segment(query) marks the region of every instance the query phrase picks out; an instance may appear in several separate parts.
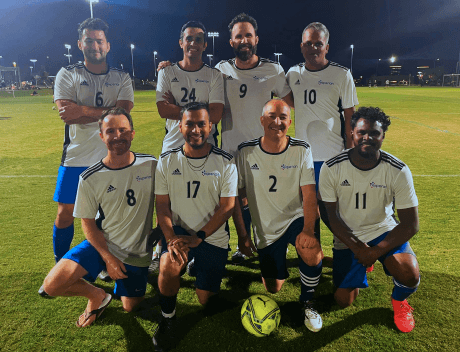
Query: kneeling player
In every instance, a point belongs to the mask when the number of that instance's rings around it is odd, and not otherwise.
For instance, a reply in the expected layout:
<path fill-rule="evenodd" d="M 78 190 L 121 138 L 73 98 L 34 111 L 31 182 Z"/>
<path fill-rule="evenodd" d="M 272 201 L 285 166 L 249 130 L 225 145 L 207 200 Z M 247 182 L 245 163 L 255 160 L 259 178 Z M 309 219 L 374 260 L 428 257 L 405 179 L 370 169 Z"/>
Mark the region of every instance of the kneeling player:
<path fill-rule="evenodd" d="M 282 100 L 276 99 L 270 101 L 264 106 L 263 115 L 260 119 L 264 130 L 263 137 L 240 144 L 237 164 L 239 177 L 238 185 L 240 198 L 247 197 L 258 251 L 263 282 L 267 290 L 272 293 L 278 292 L 289 275 L 286 266 L 286 251 L 289 243 L 295 246 L 299 257 L 299 269 L 301 277 L 301 289 L 300 300 L 304 305 L 304 320 L 308 329 L 315 332 L 322 328 L 322 319 L 315 308 L 312 300 L 321 275 L 321 263 L 323 255 L 319 240 L 315 235 L 314 230 L 316 215 L 316 195 L 314 169 L 310 146 L 304 141 L 295 139 L 286 135 L 291 122 L 289 105 Z M 244 230 L 241 216 L 236 226 Z"/>
<path fill-rule="evenodd" d="M 134 133 L 131 116 L 122 108 L 114 108 L 105 112 L 99 121 L 100 135 L 108 149 L 108 155 L 80 175 L 77 197 L 73 215 L 82 219 L 82 227 L 87 239 L 69 251 L 64 256 L 49 273 L 44 282 L 45 291 L 52 296 L 83 296 L 88 298 L 87 308 L 75 323 L 79 327 L 86 327 L 93 323 L 102 313 L 112 299 L 111 295 L 87 282 L 94 281 L 102 270 L 107 270 L 111 278 L 116 280 L 115 294 L 121 296 L 124 310 L 131 311 L 142 300 L 146 290 L 147 280 L 147 272 L 152 252 L 152 245 L 148 243 L 150 231 L 152 227 L 154 174 L 157 162 L 153 156 L 131 152 L 130 148 Z"/>
<path fill-rule="evenodd" d="M 406 298 L 416 291 L 420 280 L 419 267 L 414 253 L 407 241 L 418 232 L 418 203 L 410 170 L 403 162 L 380 149 L 390 122 L 389 117 L 378 108 L 362 107 L 352 116 L 351 124 L 354 147 L 329 160 L 322 166 L 319 183 L 320 195 L 326 206 L 331 227 L 335 237 L 334 248 L 333 280 L 336 287 L 335 298 L 340 307 L 350 306 L 359 293 L 359 289 L 368 287 L 365 268 L 372 266 L 377 259 L 381 262 L 387 275 L 393 276 L 394 286 L 392 297 L 395 324 L 401 332 L 411 332 L 414 326 L 411 306 L 407 303 Z M 394 207 L 397 208 L 399 223 L 395 220 Z"/>

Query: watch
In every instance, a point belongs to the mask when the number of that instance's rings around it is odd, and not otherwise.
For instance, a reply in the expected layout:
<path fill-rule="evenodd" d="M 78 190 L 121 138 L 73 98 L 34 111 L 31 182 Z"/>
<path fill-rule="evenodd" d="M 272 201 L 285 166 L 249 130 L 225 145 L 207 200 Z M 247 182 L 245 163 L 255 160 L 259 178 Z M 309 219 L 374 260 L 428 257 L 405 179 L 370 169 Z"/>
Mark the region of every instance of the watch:
<path fill-rule="evenodd" d="M 204 231 L 200 230 L 201 231 L 196 232 L 197 237 L 203 240 L 204 241 L 206 237 L 206 233 Z"/>

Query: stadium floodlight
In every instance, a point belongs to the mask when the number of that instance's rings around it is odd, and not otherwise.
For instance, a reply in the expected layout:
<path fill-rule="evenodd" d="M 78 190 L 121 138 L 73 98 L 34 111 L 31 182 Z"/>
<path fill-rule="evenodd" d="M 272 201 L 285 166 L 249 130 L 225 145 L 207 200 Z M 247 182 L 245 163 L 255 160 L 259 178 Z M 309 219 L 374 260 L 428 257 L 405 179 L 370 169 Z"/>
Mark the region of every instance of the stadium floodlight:
<path fill-rule="evenodd" d="M 213 41 L 213 50 L 212 54 L 214 58 L 215 53 L 214 48 L 214 39 L 217 37 L 219 37 L 219 33 L 217 32 L 208 32 L 208 37 L 212 37 Z"/>
<path fill-rule="evenodd" d="M 67 54 L 63 54 L 68 57 L 69 63 L 70 66 L 70 57 L 71 57 L 70 53 L 71 45 L 67 44 L 64 44 L 65 48 L 69 51 L 68 52 Z"/>
<path fill-rule="evenodd" d="M 209 62 L 210 66 L 212 66 L 212 62 L 213 56 L 212 54 L 207 54 L 208 59 L 209 57 Z"/>
<path fill-rule="evenodd" d="M 441 59 L 437 58 L 434 60 L 434 68 L 436 68 L 436 62 L 440 62 L 438 61 Z"/>
<path fill-rule="evenodd" d="M 91 18 L 93 18 L 93 9 L 92 5 L 93 3 L 97 3 L 100 1 L 98 0 L 86 0 L 89 1 L 90 4 Z"/>
<path fill-rule="evenodd" d="M 154 71 L 155 77 L 157 77 L 156 62 L 156 56 L 158 53 L 157 51 L 153 51 L 154 59 Z"/>
<path fill-rule="evenodd" d="M 123 71 L 124 69 L 123 64 L 121 63 L 120 64 Z"/>
<path fill-rule="evenodd" d="M 274 53 L 274 54 L 277 58 L 277 61 L 279 65 L 279 57 L 284 54 L 280 53 Z"/>
<path fill-rule="evenodd" d="M 389 61 L 392 63 L 394 63 L 396 61 L 396 57 L 393 55 L 394 56 L 390 57 Z"/>
<path fill-rule="evenodd" d="M 353 72 L 353 59 L 354 45 L 352 44 L 350 45 L 351 51 L 351 62 L 350 71 L 352 75 Z"/>
<path fill-rule="evenodd" d="M 33 64 L 34 72 L 35 70 L 35 64 L 37 61 L 37 59 L 30 59 L 30 62 L 34 63 Z"/>
<path fill-rule="evenodd" d="M 376 74 L 375 74 L 377 77 L 378 73 L 378 68 L 379 62 L 383 59 L 379 58 L 377 61 L 376 70 Z"/>
<path fill-rule="evenodd" d="M 132 74 L 134 79 L 134 70 L 133 55 L 133 50 L 135 47 L 135 45 L 134 44 L 130 44 L 131 51 L 132 61 Z"/>

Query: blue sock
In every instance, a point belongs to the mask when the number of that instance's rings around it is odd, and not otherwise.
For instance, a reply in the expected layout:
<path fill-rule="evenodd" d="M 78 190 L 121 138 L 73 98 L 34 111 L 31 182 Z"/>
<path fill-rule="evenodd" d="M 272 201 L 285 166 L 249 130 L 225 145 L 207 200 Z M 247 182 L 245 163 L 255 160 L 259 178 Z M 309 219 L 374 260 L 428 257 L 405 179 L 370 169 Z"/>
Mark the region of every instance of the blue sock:
<path fill-rule="evenodd" d="M 55 259 L 56 263 L 69 251 L 71 243 L 73 239 L 74 233 L 74 227 L 73 223 L 69 227 L 61 229 L 56 227 L 56 225 L 53 226 L 53 247 Z"/>
<path fill-rule="evenodd" d="M 322 261 L 316 266 L 308 266 L 299 256 L 299 268 L 301 283 L 301 294 L 299 300 L 303 302 L 313 299 L 315 290 L 319 282 L 321 276 L 322 268 Z"/>
<path fill-rule="evenodd" d="M 177 295 L 171 296 L 165 296 L 160 293 L 159 296 L 159 301 L 162 313 L 167 315 L 172 315 L 175 311 L 176 303 L 177 299 Z"/>
<path fill-rule="evenodd" d="M 400 283 L 393 278 L 394 286 L 393 291 L 391 297 L 395 300 L 399 301 L 403 301 L 406 299 L 417 290 L 420 282 L 420 277 L 418 282 L 415 287 L 408 287 Z"/>
<path fill-rule="evenodd" d="M 246 205 L 247 206 L 243 206 L 242 211 L 242 215 L 244 223 L 244 225 L 248 235 L 251 236 L 251 217 L 249 209 L 250 208 Z"/>

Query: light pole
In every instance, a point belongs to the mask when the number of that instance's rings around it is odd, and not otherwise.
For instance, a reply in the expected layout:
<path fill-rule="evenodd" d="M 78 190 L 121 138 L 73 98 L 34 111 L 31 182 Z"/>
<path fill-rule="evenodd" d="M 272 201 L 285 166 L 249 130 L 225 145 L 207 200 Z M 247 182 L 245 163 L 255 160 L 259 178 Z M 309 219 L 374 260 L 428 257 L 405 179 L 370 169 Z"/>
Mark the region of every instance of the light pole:
<path fill-rule="evenodd" d="M 31 76 L 32 74 L 33 66 L 29 66 L 31 72 Z"/>
<path fill-rule="evenodd" d="M 277 58 L 277 61 L 279 65 L 279 57 L 284 54 L 280 53 L 274 53 L 274 54 Z"/>
<path fill-rule="evenodd" d="M 30 62 L 34 63 L 33 64 L 33 68 L 35 72 L 35 64 L 37 61 L 37 59 L 30 59 Z"/>
<path fill-rule="evenodd" d="M 213 64 L 211 64 L 213 56 L 212 54 L 211 54 L 207 54 L 207 56 L 209 59 L 210 66 Z"/>
<path fill-rule="evenodd" d="M 350 45 L 351 51 L 351 66 L 350 71 L 352 75 L 353 73 L 353 59 L 354 45 L 352 44 Z"/>
<path fill-rule="evenodd" d="M 214 48 L 214 41 L 215 37 L 219 37 L 219 33 L 217 32 L 208 32 L 208 37 L 212 37 L 213 41 L 213 50 L 212 54 L 213 56 L 211 57 L 214 57 L 215 53 Z"/>
<path fill-rule="evenodd" d="M 93 10 L 92 6 L 93 2 L 96 3 L 100 2 L 98 1 L 100 0 L 88 0 L 90 4 L 91 16 L 92 19 L 93 17 Z"/>
<path fill-rule="evenodd" d="M 120 66 L 121 65 L 122 70 L 124 70 L 123 64 L 121 62 Z"/>
<path fill-rule="evenodd" d="M 67 44 L 64 44 L 65 48 L 69 51 L 68 52 L 67 54 L 63 54 L 68 57 L 69 62 L 69 66 L 71 62 L 70 63 L 70 59 L 72 55 L 70 53 L 71 45 Z"/>
<path fill-rule="evenodd" d="M 133 80 L 134 78 L 134 70 L 133 55 L 133 49 L 135 48 L 134 44 L 130 44 L 131 51 L 132 61 L 132 70 Z"/>
<path fill-rule="evenodd" d="M 380 57 L 377 61 L 376 70 L 376 77 L 378 74 L 378 67 L 379 63 L 381 60 L 381 59 Z"/>
<path fill-rule="evenodd" d="M 157 51 L 153 51 L 154 59 L 154 71 L 155 77 L 157 77 L 156 62 L 156 56 L 158 52 Z"/>
<path fill-rule="evenodd" d="M 436 68 L 436 62 L 440 62 L 438 61 L 441 59 L 437 58 L 434 60 L 434 68 Z"/>

